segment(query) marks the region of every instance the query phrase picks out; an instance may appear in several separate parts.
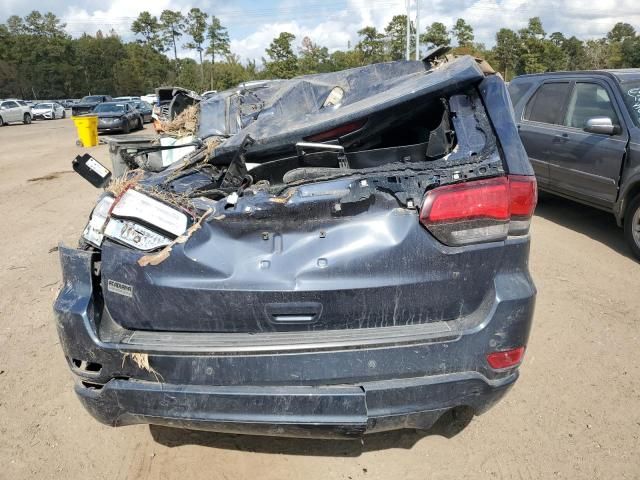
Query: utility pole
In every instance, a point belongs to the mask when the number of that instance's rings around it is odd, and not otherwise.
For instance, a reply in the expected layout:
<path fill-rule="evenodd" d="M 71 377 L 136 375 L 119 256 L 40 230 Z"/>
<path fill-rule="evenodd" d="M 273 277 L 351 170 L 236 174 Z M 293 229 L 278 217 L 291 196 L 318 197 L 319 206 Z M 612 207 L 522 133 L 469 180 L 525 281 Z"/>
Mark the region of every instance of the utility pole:
<path fill-rule="evenodd" d="M 420 42 L 419 38 L 420 32 L 420 18 L 419 20 L 420 12 L 420 0 L 416 0 L 416 49 L 415 60 L 420 60 L 420 50 L 419 46 Z"/>
<path fill-rule="evenodd" d="M 406 43 L 405 58 L 408 62 L 410 59 L 410 42 L 411 38 L 410 33 L 410 0 L 405 0 L 406 8 Z"/>

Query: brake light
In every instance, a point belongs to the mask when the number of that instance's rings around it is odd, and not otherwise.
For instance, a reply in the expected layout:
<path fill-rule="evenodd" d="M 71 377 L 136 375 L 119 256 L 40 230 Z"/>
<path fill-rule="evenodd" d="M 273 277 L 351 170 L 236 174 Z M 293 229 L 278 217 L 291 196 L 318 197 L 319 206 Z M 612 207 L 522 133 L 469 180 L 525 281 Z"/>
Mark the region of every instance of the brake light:
<path fill-rule="evenodd" d="M 494 352 L 487 355 L 487 361 L 491 367 L 496 370 L 499 370 L 516 366 L 521 363 L 525 350 L 525 346 L 505 351 Z"/>
<path fill-rule="evenodd" d="M 513 175 L 473 181 L 440 187 L 427 192 L 420 213 L 420 221 L 437 239 L 447 245 L 455 246 L 503 240 L 509 235 L 522 235 L 528 232 L 531 218 L 537 201 L 537 191 L 535 177 Z"/>
<path fill-rule="evenodd" d="M 360 120 L 341 125 L 330 130 L 323 132 L 304 138 L 305 141 L 316 142 L 320 142 L 337 139 L 338 138 L 356 131 L 363 127 L 367 121 L 367 119 L 362 119 Z"/>

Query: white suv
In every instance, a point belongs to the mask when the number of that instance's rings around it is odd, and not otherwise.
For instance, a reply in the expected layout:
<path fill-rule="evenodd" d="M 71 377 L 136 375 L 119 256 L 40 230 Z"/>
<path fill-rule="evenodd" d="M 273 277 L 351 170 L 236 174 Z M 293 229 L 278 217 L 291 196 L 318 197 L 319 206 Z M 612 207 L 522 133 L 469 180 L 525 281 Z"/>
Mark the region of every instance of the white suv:
<path fill-rule="evenodd" d="M 0 127 L 7 123 L 18 122 L 22 122 L 25 124 L 30 124 L 32 119 L 31 106 L 23 102 L 16 100 L 5 100 L 0 102 Z"/>

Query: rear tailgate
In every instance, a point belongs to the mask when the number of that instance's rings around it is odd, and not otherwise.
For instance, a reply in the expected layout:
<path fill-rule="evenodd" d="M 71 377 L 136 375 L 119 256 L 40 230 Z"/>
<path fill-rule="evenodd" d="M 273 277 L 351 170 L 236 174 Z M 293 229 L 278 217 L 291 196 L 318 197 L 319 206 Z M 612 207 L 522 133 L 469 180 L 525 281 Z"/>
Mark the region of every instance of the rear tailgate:
<path fill-rule="evenodd" d="M 478 94 L 452 96 L 448 100 L 458 145 L 450 155 L 415 166 L 390 165 L 383 169 L 367 169 L 330 179 L 291 186 L 278 196 L 262 191 L 240 197 L 231 207 L 223 200 L 208 203 L 214 211 L 186 243 L 175 245 L 168 258 L 156 265 L 139 266 L 140 253 L 106 239 L 102 247 L 101 277 L 106 315 L 127 329 L 179 332 L 228 332 L 245 333 L 357 329 L 422 324 L 459 319 L 483 309 L 490 310 L 495 293 L 494 280 L 499 273 L 526 268 L 527 247 L 509 251 L 502 240 L 459 247 L 445 246 L 420 223 L 419 210 L 425 191 L 441 185 L 505 174 L 497 142 Z"/>

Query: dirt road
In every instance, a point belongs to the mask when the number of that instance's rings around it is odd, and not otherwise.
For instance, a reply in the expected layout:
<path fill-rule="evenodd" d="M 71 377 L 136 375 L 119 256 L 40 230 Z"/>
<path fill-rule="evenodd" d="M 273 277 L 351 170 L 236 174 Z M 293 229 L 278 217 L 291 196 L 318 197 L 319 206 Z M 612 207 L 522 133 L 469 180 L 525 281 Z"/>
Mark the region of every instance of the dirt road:
<path fill-rule="evenodd" d="M 99 425 L 84 411 L 72 392 L 72 380 L 58 343 L 51 308 L 60 277 L 57 253 L 51 251 L 61 240 L 74 245 L 98 192 L 71 170 L 70 160 L 83 150 L 74 145 L 75 135 L 70 119 L 0 127 L 0 293 L 0 479 L 138 479 L 176 478 L 187 479 L 367 479 L 563 478 L 606 479 L 640 478 L 640 364 L 638 329 L 640 325 L 640 265 L 629 257 L 612 216 L 559 199 L 544 198 L 534 219 L 531 268 L 539 290 L 535 323 L 520 380 L 504 401 L 451 439 L 405 433 L 376 436 L 361 442 L 325 442 L 218 435 L 137 426 L 114 429 Z M 107 147 L 92 148 L 92 154 L 109 166 Z"/>

